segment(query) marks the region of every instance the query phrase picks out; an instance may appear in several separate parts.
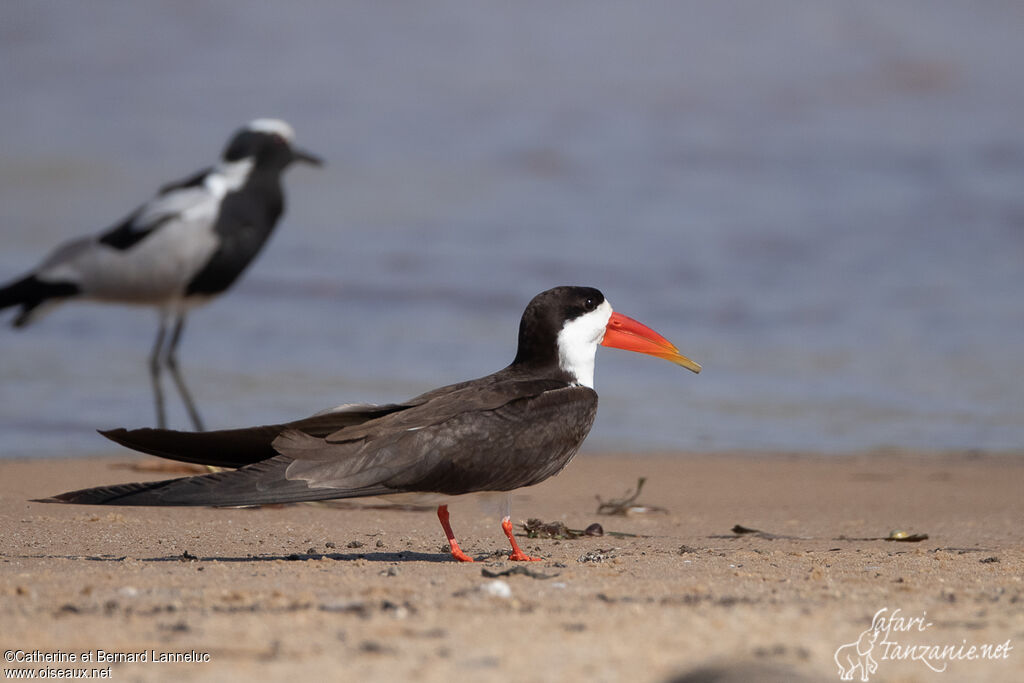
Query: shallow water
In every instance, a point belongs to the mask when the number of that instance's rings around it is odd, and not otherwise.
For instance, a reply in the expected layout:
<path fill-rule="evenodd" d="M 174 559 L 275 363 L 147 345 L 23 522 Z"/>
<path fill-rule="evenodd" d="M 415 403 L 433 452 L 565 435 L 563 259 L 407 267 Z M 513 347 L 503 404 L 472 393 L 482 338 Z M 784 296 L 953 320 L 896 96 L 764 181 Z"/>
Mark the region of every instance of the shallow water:
<path fill-rule="evenodd" d="M 163 183 L 211 163 L 236 125 L 258 116 L 282 116 L 296 127 L 300 144 L 328 158 L 326 169 L 294 168 L 287 178 L 289 209 L 269 247 L 233 292 L 192 315 L 181 353 L 186 375 L 211 428 L 296 418 L 342 402 L 400 400 L 432 387 L 489 373 L 511 360 L 521 309 L 533 294 L 560 283 L 597 285 L 619 310 L 659 330 L 706 367 L 699 377 L 654 359 L 601 349 L 596 378 L 602 402 L 589 449 L 811 449 L 835 452 L 876 447 L 1018 449 L 1024 446 L 1024 390 L 1019 355 L 1024 343 L 1024 91 L 1020 82 L 1024 6 L 1014 2 L 942 7 L 927 3 L 805 3 L 654 4 L 642 10 L 618 3 L 377 5 L 307 1 L 278 6 L 23 2 L 0 7 L 0 204 L 4 220 L 0 280 L 19 276 L 62 240 L 110 225 Z M 0 456 L 86 455 L 107 448 L 94 428 L 153 424 L 145 360 L 156 328 L 148 310 L 69 304 L 25 331 L 0 329 Z M 172 422 L 187 428 L 184 412 L 171 395 Z"/>

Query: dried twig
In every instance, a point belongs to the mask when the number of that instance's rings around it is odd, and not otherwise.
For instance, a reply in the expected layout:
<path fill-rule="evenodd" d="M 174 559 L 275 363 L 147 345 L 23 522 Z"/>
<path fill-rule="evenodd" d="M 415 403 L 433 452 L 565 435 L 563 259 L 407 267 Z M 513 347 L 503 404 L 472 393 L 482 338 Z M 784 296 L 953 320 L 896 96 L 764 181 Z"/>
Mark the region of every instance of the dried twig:
<path fill-rule="evenodd" d="M 637 514 L 657 512 L 668 512 L 665 508 L 651 505 L 639 504 L 636 501 L 646 481 L 646 477 L 639 477 L 637 483 L 635 491 L 628 491 L 623 498 L 603 501 L 600 496 L 596 496 L 599 503 L 597 513 L 600 514 L 624 516 L 630 514 Z"/>

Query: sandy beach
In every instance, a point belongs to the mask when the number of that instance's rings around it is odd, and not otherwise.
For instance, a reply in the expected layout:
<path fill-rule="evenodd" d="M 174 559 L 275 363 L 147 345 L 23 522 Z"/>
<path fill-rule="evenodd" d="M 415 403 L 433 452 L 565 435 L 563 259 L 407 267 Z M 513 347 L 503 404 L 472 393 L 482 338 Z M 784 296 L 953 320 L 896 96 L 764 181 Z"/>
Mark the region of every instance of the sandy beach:
<path fill-rule="evenodd" d="M 121 454 L 107 458 L 0 462 L 2 641 L 6 669 L 80 669 L 115 680 L 277 680 L 316 673 L 340 680 L 415 680 L 592 681 L 720 680 L 727 670 L 742 678 L 839 680 L 836 652 L 876 624 L 870 681 L 1020 680 L 1024 675 L 1024 515 L 1024 459 L 1008 455 L 882 452 L 844 456 L 722 454 L 645 456 L 582 454 L 561 475 L 513 497 L 513 521 L 537 519 L 578 531 L 598 523 L 605 535 L 532 539 L 517 525 L 523 549 L 545 561 L 513 564 L 503 559 L 505 545 L 495 516 L 471 503 L 451 508 L 454 530 L 475 564 L 451 562 L 433 511 L 375 505 L 375 500 L 248 509 L 83 507 L 29 502 L 72 488 L 179 475 L 159 459 Z M 622 499 L 641 476 L 647 479 L 630 515 L 597 514 L 599 500 Z"/>

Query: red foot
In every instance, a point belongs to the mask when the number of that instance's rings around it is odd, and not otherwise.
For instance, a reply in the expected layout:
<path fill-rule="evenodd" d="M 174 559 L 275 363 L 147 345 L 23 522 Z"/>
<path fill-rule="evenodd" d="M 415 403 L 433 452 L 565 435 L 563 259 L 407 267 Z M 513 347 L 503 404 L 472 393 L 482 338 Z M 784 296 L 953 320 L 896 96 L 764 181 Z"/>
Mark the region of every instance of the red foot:
<path fill-rule="evenodd" d="M 451 553 L 454 558 L 455 559 L 460 562 L 474 562 L 475 560 L 471 557 L 467 555 L 458 547 L 457 543 L 451 543 Z"/>
<path fill-rule="evenodd" d="M 447 505 L 440 505 L 437 510 L 437 514 L 446 536 L 449 543 L 452 556 L 458 561 L 463 562 L 474 562 L 474 560 L 463 552 L 460 548 L 455 538 L 449 522 L 449 515 Z"/>
<path fill-rule="evenodd" d="M 512 561 L 542 561 L 543 558 L 530 556 L 526 554 L 521 550 L 516 542 L 512 533 L 513 527 L 509 517 L 505 517 L 502 521 L 501 526 L 509 541 L 512 547 L 512 551 L 508 559 Z"/>
<path fill-rule="evenodd" d="M 543 561 L 544 558 L 539 557 L 535 557 L 527 555 L 517 548 L 509 555 L 509 560 L 514 561 Z"/>

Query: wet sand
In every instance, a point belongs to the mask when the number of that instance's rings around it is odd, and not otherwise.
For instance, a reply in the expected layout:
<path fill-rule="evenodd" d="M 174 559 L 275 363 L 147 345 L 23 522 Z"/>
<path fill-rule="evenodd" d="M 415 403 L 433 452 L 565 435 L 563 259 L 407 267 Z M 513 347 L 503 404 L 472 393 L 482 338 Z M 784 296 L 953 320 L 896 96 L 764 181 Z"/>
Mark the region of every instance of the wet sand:
<path fill-rule="evenodd" d="M 83 507 L 28 502 L 73 488 L 171 476 L 157 459 L 122 454 L 98 459 L 0 461 L 0 618 L 3 649 L 17 658 L 76 655 L 78 662 L 3 664 L 42 669 L 94 668 L 114 680 L 277 680 L 321 674 L 337 680 L 379 680 L 663 681 L 705 667 L 748 667 L 736 679 L 806 676 L 808 680 L 838 680 L 836 648 L 856 641 L 880 610 L 884 625 L 870 654 L 878 666 L 869 679 L 887 681 L 1022 680 L 1024 669 L 1024 458 L 1006 455 L 883 452 L 848 456 L 777 455 L 580 455 L 562 475 L 513 496 L 513 521 L 535 518 L 581 530 L 597 522 L 606 534 L 569 539 L 519 538 L 526 552 L 546 558 L 542 562 L 510 563 L 500 556 L 506 547 L 495 517 L 471 504 L 452 507 L 452 522 L 464 550 L 481 561 L 474 564 L 451 563 L 433 511 L 374 506 L 373 501 L 244 509 Z M 597 514 L 598 499 L 621 498 L 640 476 L 648 480 L 636 502 L 649 510 L 624 516 Z M 81 652 L 143 653 L 150 662 L 80 662 Z M 928 536 L 917 542 L 882 540 L 895 531 Z M 930 646 L 957 646 L 941 659 L 927 657 Z M 894 660 L 903 651 L 928 660 Z M 209 661 L 152 662 L 158 657 Z M 736 524 L 763 532 L 737 534 Z M 724 680 L 700 673 L 690 680 Z"/>

